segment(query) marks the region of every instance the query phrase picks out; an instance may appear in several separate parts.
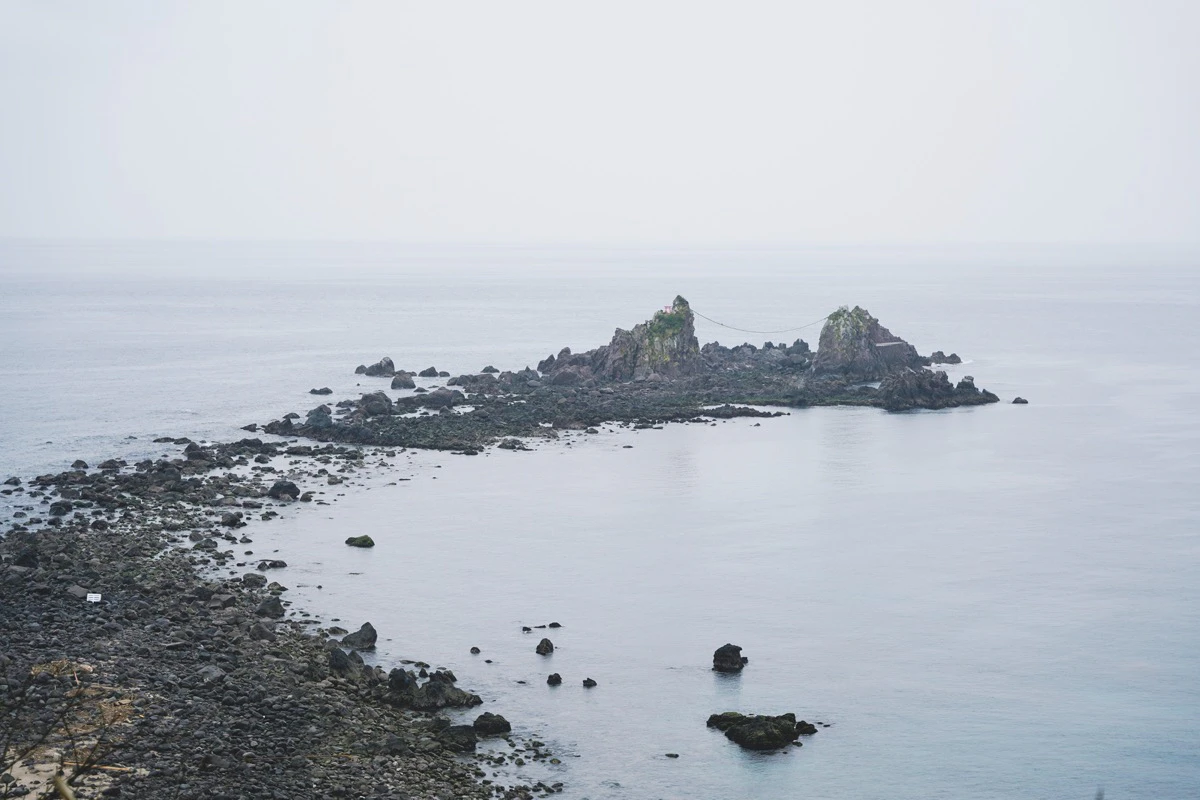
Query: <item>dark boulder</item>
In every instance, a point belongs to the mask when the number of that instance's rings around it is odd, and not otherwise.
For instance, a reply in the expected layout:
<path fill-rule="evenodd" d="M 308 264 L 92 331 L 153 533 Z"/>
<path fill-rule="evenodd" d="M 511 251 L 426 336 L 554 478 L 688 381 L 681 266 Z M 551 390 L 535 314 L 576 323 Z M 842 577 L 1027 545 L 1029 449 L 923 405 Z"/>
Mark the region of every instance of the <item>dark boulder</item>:
<path fill-rule="evenodd" d="M 263 600 L 255 610 L 256 615 L 271 618 L 282 618 L 285 614 L 284 608 L 278 596 L 272 596 Z"/>
<path fill-rule="evenodd" d="M 428 378 L 438 377 L 439 372 L 436 368 L 432 366 L 422 370 L 418 373 L 419 377 Z"/>
<path fill-rule="evenodd" d="M 406 372 L 399 372 L 393 377 L 390 388 L 394 390 L 403 389 L 414 389 L 416 386 L 411 374 Z"/>
<path fill-rule="evenodd" d="M 715 650 L 713 657 L 713 670 L 720 672 L 733 673 L 741 671 L 748 662 L 748 658 L 741 656 L 741 647 L 728 643 Z"/>
<path fill-rule="evenodd" d="M 274 483 L 268 491 L 268 497 L 278 500 L 286 498 L 293 500 L 298 499 L 301 493 L 298 487 L 292 481 L 281 480 Z"/>
<path fill-rule="evenodd" d="M 358 536 L 350 537 L 345 540 L 345 544 L 353 547 L 366 548 L 371 548 L 375 546 L 373 539 L 368 535 L 362 535 Z"/>
<path fill-rule="evenodd" d="M 470 752 L 475 750 L 478 740 L 475 727 L 468 725 L 451 725 L 438 732 L 437 739 L 448 750 L 455 752 Z"/>
<path fill-rule="evenodd" d="M 761 751 L 778 749 L 790 745 L 800 734 L 795 715 L 790 713 L 778 716 L 752 715 L 744 715 L 737 712 L 724 712 L 726 713 L 710 715 L 706 726 L 723 731 L 728 739 L 747 749 Z M 811 727 L 808 723 L 804 723 L 805 730 Z"/>
<path fill-rule="evenodd" d="M 370 416 L 386 415 L 391 413 L 393 406 L 391 399 L 382 391 L 364 394 L 359 401 L 359 408 Z"/>
<path fill-rule="evenodd" d="M 49 515 L 52 517 L 60 517 L 70 513 L 73 509 L 72 503 L 68 501 L 57 501 L 50 504 L 49 511 Z"/>
<path fill-rule="evenodd" d="M 557 673 L 553 673 L 548 676 L 547 680 L 547 684 L 551 686 L 556 686 L 561 685 L 562 681 L 561 675 Z"/>
<path fill-rule="evenodd" d="M 1015 397 L 1012 403 L 1022 405 L 1028 404 L 1029 401 L 1022 397 L 1017 396 L 1019 397 Z"/>
<path fill-rule="evenodd" d="M 588 677 L 583 680 L 582 684 L 584 688 L 592 688 L 598 685 L 596 681 Z"/>
<path fill-rule="evenodd" d="M 481 373 L 488 374 L 494 374 L 500 372 L 497 368 L 491 365 L 488 365 L 481 369 Z"/>
<path fill-rule="evenodd" d="M 315 395 L 329 395 L 333 393 L 332 389 L 328 387 L 323 387 L 321 388 L 314 388 L 309 390 L 309 393 Z"/>
<path fill-rule="evenodd" d="M 87 462 L 81 459 L 75 460 L 72 465 L 72 469 L 79 470 L 85 470 L 89 468 Z"/>
<path fill-rule="evenodd" d="M 363 374 L 374 377 L 391 377 L 395 372 L 394 364 L 391 358 L 385 356 L 379 361 L 365 368 Z"/>
<path fill-rule="evenodd" d="M 511 732 L 512 728 L 511 724 L 502 716 L 488 712 L 485 712 L 475 719 L 473 727 L 477 734 L 481 736 L 492 736 L 505 734 Z"/>
<path fill-rule="evenodd" d="M 536 654 L 545 656 L 554 652 L 554 644 L 547 638 L 543 638 L 538 644 L 535 649 Z"/>
<path fill-rule="evenodd" d="M 374 649 L 377 639 L 377 632 L 369 621 L 362 625 L 358 631 L 349 634 L 343 637 L 341 641 L 344 646 L 359 650 Z"/>
<path fill-rule="evenodd" d="M 929 358 L 930 364 L 947 364 L 956 365 L 962 363 L 962 359 L 956 353 L 952 353 L 948 356 L 943 353 L 944 352 L 939 350 L 933 352 Z"/>

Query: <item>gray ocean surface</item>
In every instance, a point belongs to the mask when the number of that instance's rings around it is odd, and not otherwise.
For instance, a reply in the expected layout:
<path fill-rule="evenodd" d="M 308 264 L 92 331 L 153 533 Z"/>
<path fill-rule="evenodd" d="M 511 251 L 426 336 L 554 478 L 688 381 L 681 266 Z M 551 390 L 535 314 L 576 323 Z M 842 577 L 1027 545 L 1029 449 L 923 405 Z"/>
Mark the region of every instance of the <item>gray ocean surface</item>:
<path fill-rule="evenodd" d="M 292 507 L 278 520 L 251 527 L 257 553 L 277 550 L 291 565 L 279 574 L 297 607 L 353 628 L 369 618 L 381 633 L 377 664 L 417 657 L 449 668 L 525 735 L 543 740 L 564 763 L 528 774 L 565 783 L 567 798 L 1093 798 L 1200 798 L 1200 490 L 1200 259 L 1176 252 L 1044 249 L 697 251 L 406 248 L 392 245 L 0 242 L 0 476 L 29 476 L 85 460 L 163 455 L 155 435 L 233 440 L 240 426 L 316 406 L 307 389 L 330 385 L 336 399 L 387 386 L 352 371 L 387 354 L 400 366 L 461 372 L 529 366 L 563 346 L 594 348 L 682 293 L 700 313 L 744 328 L 779 329 L 816 321 L 841 304 L 861 304 L 921 351 L 957 351 L 966 361 L 950 377 L 971 374 L 1005 402 L 975 409 L 897 414 L 859 408 L 798 409 L 780 418 L 568 437 L 528 453 L 494 451 L 476 458 L 422 452 L 400 455 L 352 487 L 322 487 L 333 505 Z M 783 713 L 833 724 L 795 748 L 773 756 L 745 753 L 703 724 L 711 712 Z M 802 337 L 815 346 L 820 325 L 784 337 L 741 334 L 698 320 L 699 338 L 730 344 Z M 711 673 L 711 651 L 728 641 L 742 646 L 751 663 L 740 677 Z M 556 653 L 543 659 L 519 626 L 553 622 Z M 370 552 L 344 547 L 343 538 L 367 532 L 378 542 Z M 563 674 L 563 687 L 545 686 L 549 671 Z"/>

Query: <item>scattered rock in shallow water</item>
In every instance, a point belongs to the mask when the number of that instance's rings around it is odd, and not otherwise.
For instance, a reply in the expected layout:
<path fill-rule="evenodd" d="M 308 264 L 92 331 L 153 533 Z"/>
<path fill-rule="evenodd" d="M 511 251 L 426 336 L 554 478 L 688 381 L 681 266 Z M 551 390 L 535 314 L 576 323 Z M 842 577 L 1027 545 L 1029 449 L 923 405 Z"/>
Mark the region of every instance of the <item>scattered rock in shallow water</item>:
<path fill-rule="evenodd" d="M 301 493 L 296 484 L 290 481 L 281 480 L 275 482 L 268 491 L 268 496 L 273 499 L 279 500 L 285 498 L 293 500 L 298 499 Z"/>
<path fill-rule="evenodd" d="M 802 720 L 797 722 L 794 714 L 790 713 L 777 716 L 757 715 L 743 715 L 737 711 L 710 715 L 706 726 L 723 731 L 728 739 L 747 749 L 761 751 L 779 749 L 794 743 L 799 735 L 810 735 L 817 732 L 816 727 Z"/>
<path fill-rule="evenodd" d="M 714 652 L 712 669 L 719 672 L 731 673 L 740 672 L 748 662 L 748 658 L 741 656 L 741 647 L 727 643 Z"/>
<path fill-rule="evenodd" d="M 589 677 L 584 679 L 582 683 L 583 687 L 588 688 L 592 688 L 598 685 L 597 682 Z"/>
<path fill-rule="evenodd" d="M 362 535 L 358 536 L 350 537 L 345 540 L 345 544 L 353 547 L 364 548 L 371 548 L 375 546 L 373 539 L 368 535 Z"/>
<path fill-rule="evenodd" d="M 377 639 L 377 633 L 370 622 L 365 622 L 357 632 L 346 635 L 341 641 L 344 646 L 359 650 L 374 649 Z"/>
<path fill-rule="evenodd" d="M 561 623 L 556 622 L 552 622 L 547 626 L 551 629 L 557 629 L 562 627 Z"/>
<path fill-rule="evenodd" d="M 486 374 L 494 374 L 500 372 L 497 368 L 491 365 L 489 365 L 482 368 L 481 373 Z"/>
<path fill-rule="evenodd" d="M 438 377 L 439 372 L 436 368 L 432 366 L 422 370 L 417 374 L 421 377 L 426 378 Z"/>
<path fill-rule="evenodd" d="M 1029 401 L 1022 397 L 1018 397 L 1013 398 L 1015 399 L 1011 402 L 1014 404 L 1019 404 L 1021 405 L 1028 404 Z"/>
<path fill-rule="evenodd" d="M 500 735 L 511 732 L 512 728 L 511 724 L 502 716 L 488 712 L 485 712 L 475 719 L 473 727 L 477 734 L 481 736 L 491 736 Z"/>
<path fill-rule="evenodd" d="M 403 389 L 414 389 L 416 386 L 411 374 L 406 372 L 400 372 L 395 375 L 389 387 L 394 390 Z"/>
<path fill-rule="evenodd" d="M 13 486 L 21 486 L 21 478 L 13 476 L 4 481 L 4 485 Z"/>
<path fill-rule="evenodd" d="M 477 655 L 481 653 L 480 647 L 474 646 L 470 648 L 470 653 L 474 655 Z"/>
<path fill-rule="evenodd" d="M 666 752 L 665 757 L 675 759 L 679 758 L 679 754 L 677 753 L 667 753 Z"/>
<path fill-rule="evenodd" d="M 80 459 L 73 462 L 72 469 L 80 470 L 84 470 L 88 469 L 88 465 L 86 461 Z"/>
<path fill-rule="evenodd" d="M 543 638 L 538 644 L 535 649 L 536 654 L 545 656 L 554 652 L 554 644 L 547 638 Z"/>
<path fill-rule="evenodd" d="M 327 387 L 323 387 L 321 388 L 314 388 L 309 390 L 309 393 L 313 395 L 330 395 L 334 392 L 331 388 Z"/>
<path fill-rule="evenodd" d="M 551 686 L 557 686 L 562 684 L 562 679 L 559 673 L 553 673 L 548 676 L 547 680 L 547 684 Z"/>
<path fill-rule="evenodd" d="M 285 561 L 278 559 L 271 560 L 262 560 L 257 566 L 257 570 L 264 571 L 271 569 L 278 569 L 287 567 L 287 563 Z"/>
<path fill-rule="evenodd" d="M 962 359 L 956 353 L 952 353 L 948 356 L 944 354 L 940 349 L 932 353 L 929 358 L 930 363 L 935 364 L 947 364 L 956 365 L 962 363 Z"/>
<path fill-rule="evenodd" d="M 374 377 L 390 377 L 394 374 L 395 370 L 394 364 L 391 358 L 385 356 L 376 363 L 364 368 L 362 374 Z"/>

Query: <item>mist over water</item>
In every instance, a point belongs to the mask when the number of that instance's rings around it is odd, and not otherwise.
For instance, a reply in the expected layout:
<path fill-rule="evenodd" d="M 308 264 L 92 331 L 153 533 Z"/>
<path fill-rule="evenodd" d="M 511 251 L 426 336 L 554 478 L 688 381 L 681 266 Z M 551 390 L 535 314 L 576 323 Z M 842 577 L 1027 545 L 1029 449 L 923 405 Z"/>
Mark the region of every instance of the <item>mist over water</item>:
<path fill-rule="evenodd" d="M 387 386 L 352 371 L 387 354 L 402 368 L 461 372 L 529 366 L 563 346 L 591 349 L 682 293 L 700 313 L 742 328 L 777 329 L 813 322 L 841 304 L 860 304 L 925 354 L 938 348 L 965 358 L 950 377 L 968 374 L 1003 398 L 1000 406 L 905 414 L 853 408 L 792 410 L 787 417 L 572 436 L 529 453 L 491 452 L 479 458 L 412 452 L 357 487 L 322 487 L 334 505 L 290 508 L 280 520 L 247 528 L 260 555 L 277 548 L 291 566 L 279 574 L 296 606 L 352 627 L 369 618 L 381 633 L 378 664 L 414 657 L 449 667 L 521 733 L 544 740 L 565 763 L 552 771 L 568 797 L 1073 798 L 1193 798 L 1200 786 L 1200 498 L 1200 376 L 1195 337 L 1186 336 L 1200 308 L 1196 262 L 1155 252 L 929 251 L 686 252 L 408 249 L 350 245 L 1 245 L 0 474 L 30 475 L 113 456 L 161 456 L 155 435 L 240 439 L 239 426 L 316 406 L 308 388 L 331 386 L 334 400 Z M 703 725 L 710 712 L 785 713 L 834 724 L 783 755 L 748 755 Z M 740 334 L 697 320 L 700 341 L 817 340 L 820 325 L 782 337 Z M 731 640 L 752 660 L 740 677 L 711 673 L 712 650 Z M 539 658 L 520 626 L 560 621 L 553 657 Z M 378 542 L 371 552 L 344 547 L 343 539 L 366 532 Z M 551 670 L 565 678 L 555 691 L 543 683 Z"/>

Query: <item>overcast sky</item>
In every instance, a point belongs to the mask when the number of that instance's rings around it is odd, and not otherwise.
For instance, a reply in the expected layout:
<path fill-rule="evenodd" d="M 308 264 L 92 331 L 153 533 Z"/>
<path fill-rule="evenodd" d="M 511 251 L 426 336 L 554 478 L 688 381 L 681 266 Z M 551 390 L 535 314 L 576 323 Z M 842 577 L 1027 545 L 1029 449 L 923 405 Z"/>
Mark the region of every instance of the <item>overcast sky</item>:
<path fill-rule="evenodd" d="M 899 2 L 478 2 L 72 2 L 0 0 L 0 237 L 183 237 L 273 239 L 389 239 L 426 242 L 755 243 L 1200 242 L 1200 1 Z"/>

